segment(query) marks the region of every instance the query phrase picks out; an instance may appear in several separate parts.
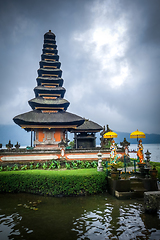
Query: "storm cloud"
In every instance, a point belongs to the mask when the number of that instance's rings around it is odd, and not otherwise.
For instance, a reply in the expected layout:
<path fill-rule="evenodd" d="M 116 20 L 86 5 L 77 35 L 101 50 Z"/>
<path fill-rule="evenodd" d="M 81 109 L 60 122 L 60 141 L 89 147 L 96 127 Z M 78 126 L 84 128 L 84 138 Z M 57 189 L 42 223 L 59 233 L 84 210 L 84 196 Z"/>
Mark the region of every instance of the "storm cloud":
<path fill-rule="evenodd" d="M 37 72 L 41 58 L 43 39 L 43 35 L 50 29 L 55 33 L 61 65 L 66 93 L 64 98 L 71 102 L 68 111 L 94 121 L 103 126 L 107 124 L 114 130 L 126 132 L 131 132 L 137 129 L 146 133 L 160 133 L 160 112 L 159 108 L 160 98 L 160 9 L 160 0 L 133 0 L 135 1 L 127 0 L 80 0 L 39 1 L 7 0 L 0 3 L 0 67 L 1 71 L 0 80 L 1 85 L 0 92 L 0 107 L 1 111 L 0 120 L 0 124 L 14 124 L 12 120 L 14 116 L 31 110 L 27 101 L 34 97 L 33 89 L 36 85 Z"/>

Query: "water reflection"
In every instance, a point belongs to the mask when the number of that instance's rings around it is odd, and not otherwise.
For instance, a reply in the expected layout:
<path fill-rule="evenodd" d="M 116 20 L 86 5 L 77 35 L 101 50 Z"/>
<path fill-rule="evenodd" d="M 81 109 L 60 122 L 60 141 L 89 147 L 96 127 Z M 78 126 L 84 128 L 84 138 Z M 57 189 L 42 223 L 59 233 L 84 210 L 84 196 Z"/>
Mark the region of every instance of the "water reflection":
<path fill-rule="evenodd" d="M 102 194 L 88 197 L 62 198 L 40 197 L 40 196 L 25 194 L 0 194 L 0 239 L 32 239 L 36 240 L 47 239 L 65 240 L 84 239 L 98 240 L 111 239 L 160 239 L 160 211 L 155 215 L 152 216 L 144 214 L 143 209 L 143 201 L 131 200 L 120 201 L 107 194 Z M 38 211 L 23 207 L 31 202 L 35 202 L 39 200 L 41 201 L 38 207 Z"/>
<path fill-rule="evenodd" d="M 23 235 L 29 234 L 34 231 L 32 230 L 30 230 L 21 225 L 21 222 L 22 218 L 18 213 L 14 213 L 8 216 L 6 215 L 0 215 L 0 239 L 4 239 L 2 240 L 9 239 L 18 239 L 23 237 Z"/>
<path fill-rule="evenodd" d="M 151 215 L 146 215 L 143 211 L 143 204 L 139 202 L 135 202 L 135 200 L 131 200 L 132 203 L 127 203 L 130 201 L 119 201 L 115 199 L 110 199 L 110 196 L 106 201 L 112 200 L 112 203 L 105 204 L 105 209 L 101 208 L 102 209 L 98 208 L 92 212 L 86 212 L 82 214 L 82 216 L 74 221 L 74 226 L 72 230 L 77 232 L 77 239 L 89 239 L 93 240 L 102 239 L 145 239 L 155 239 L 160 240 L 160 211 L 158 214 L 150 216 Z M 149 223 L 153 220 L 152 224 Z"/>

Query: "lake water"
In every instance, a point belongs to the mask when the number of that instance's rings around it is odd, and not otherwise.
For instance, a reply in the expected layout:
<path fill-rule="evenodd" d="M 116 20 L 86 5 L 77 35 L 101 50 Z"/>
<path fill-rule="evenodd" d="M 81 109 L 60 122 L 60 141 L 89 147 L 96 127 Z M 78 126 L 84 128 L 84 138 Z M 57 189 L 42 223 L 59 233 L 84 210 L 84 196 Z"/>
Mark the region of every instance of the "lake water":
<path fill-rule="evenodd" d="M 160 144 L 143 144 L 144 150 L 143 152 L 145 153 L 147 151 L 148 148 L 148 151 L 152 154 L 150 155 L 151 157 L 151 161 L 158 162 L 160 162 Z M 129 149 L 132 150 L 137 150 L 137 144 L 130 144 Z M 137 154 L 135 153 L 130 153 L 130 157 L 133 158 L 137 158 Z M 145 155 L 144 153 L 144 158 L 145 156 Z"/>
<path fill-rule="evenodd" d="M 61 198 L 45 197 L 28 194 L 0 194 L 0 239 L 3 240 L 11 239 L 38 240 L 49 239 L 56 240 L 90 240 L 121 239 L 123 240 L 134 239 L 160 239 L 160 211 L 158 211 L 156 215 L 149 215 L 144 213 L 143 206 L 143 200 L 126 200 L 120 201 L 106 193 L 102 194 L 84 197 L 71 197 Z M 33 202 L 37 202 L 38 200 L 42 202 L 37 205 L 38 210 L 35 211 L 25 206 L 32 206 Z M 22 207 L 18 205 L 22 203 Z"/>

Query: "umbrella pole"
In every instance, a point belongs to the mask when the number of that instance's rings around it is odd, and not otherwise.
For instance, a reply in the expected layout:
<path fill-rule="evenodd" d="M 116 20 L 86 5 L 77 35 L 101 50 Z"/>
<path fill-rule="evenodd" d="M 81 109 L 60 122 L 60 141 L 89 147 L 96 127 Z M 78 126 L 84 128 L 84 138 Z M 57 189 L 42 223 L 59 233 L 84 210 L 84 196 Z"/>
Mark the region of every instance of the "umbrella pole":
<path fill-rule="evenodd" d="M 126 162 L 125 153 L 124 155 L 124 163 L 125 175 L 126 173 Z"/>

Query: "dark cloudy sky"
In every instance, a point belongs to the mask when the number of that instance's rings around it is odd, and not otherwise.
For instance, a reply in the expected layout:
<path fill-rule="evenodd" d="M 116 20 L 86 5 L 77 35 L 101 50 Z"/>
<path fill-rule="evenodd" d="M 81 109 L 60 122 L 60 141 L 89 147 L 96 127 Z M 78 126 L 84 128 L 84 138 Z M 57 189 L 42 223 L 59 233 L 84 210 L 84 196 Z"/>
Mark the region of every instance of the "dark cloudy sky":
<path fill-rule="evenodd" d="M 160 21 L 160 0 L 154 0 L 47 0 L 43 1 L 39 0 L 5 0 L 0 3 L 0 106 L 1 113 L 0 118 L 0 124 L 14 124 L 12 120 L 14 116 L 31 110 L 27 101 L 34 97 L 33 89 L 36 85 L 37 71 L 41 57 L 43 41 L 43 35 L 50 29 L 55 33 L 61 65 L 66 92 L 65 97 L 70 103 L 68 111 L 97 122 L 102 126 L 108 124 L 113 129 L 118 131 L 131 132 L 137 129 L 146 133 L 160 133 Z"/>

